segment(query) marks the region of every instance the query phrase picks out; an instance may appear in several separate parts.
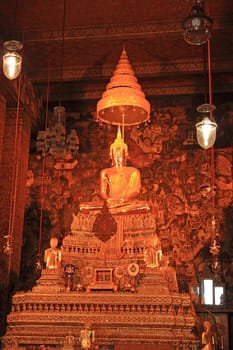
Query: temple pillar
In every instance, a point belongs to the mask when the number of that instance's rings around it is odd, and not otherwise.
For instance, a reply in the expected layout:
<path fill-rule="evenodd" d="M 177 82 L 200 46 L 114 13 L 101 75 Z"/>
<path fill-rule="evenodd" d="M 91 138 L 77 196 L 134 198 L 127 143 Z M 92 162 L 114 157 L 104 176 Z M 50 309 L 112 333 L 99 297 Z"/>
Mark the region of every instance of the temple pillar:
<path fill-rule="evenodd" d="M 9 311 L 10 298 L 13 291 L 20 272 L 23 225 L 24 221 L 25 193 L 28 167 L 29 150 L 31 129 L 31 120 L 29 115 L 23 109 L 17 112 L 16 108 L 6 109 L 4 118 L 4 105 L 0 104 L 1 112 L 1 123 L 4 127 L 1 132 L 4 135 L 0 135 L 1 161 L 0 165 L 1 169 L 0 174 L 1 193 L 0 202 L 1 223 L 0 238 L 1 247 L 0 268 L 0 295 L 1 299 L 0 312 L 0 334 L 4 333 L 5 327 L 5 316 Z M 12 252 L 7 254 L 5 248 L 8 242 L 12 247 Z M 10 239 L 6 238 L 10 233 Z"/>
<path fill-rule="evenodd" d="M 2 167 L 2 155 L 3 143 L 5 127 L 6 113 L 6 101 L 4 97 L 0 93 L 0 178 L 1 180 L 3 176 Z M 0 247 L 3 247 L 4 241 L 3 236 L 0 230 Z M 1 226 L 4 218 L 2 211 L 0 211 L 0 218 Z M 0 264 L 0 280 L 3 280 L 2 269 Z M 1 185 L 0 190 L 0 195 L 1 197 L 3 191 Z M 0 199 L 0 201 L 1 203 L 2 201 Z"/>
<path fill-rule="evenodd" d="M 2 154 L 3 136 L 4 135 L 5 123 L 6 105 L 6 99 L 1 94 L 0 96 L 0 163 L 1 165 Z"/>
<path fill-rule="evenodd" d="M 2 250 L 5 240 L 3 236 L 4 236 L 3 230 L 1 228 L 0 232 L 0 248 L 1 252 L 0 257 L 1 255 L 0 262 L 0 296 L 1 300 L 0 307 L 0 334 L 1 336 L 2 332 L 1 330 L 5 327 L 1 326 L 4 324 L 4 316 L 6 312 L 6 306 L 5 306 L 7 299 L 7 293 L 5 293 L 5 287 L 6 265 L 6 257 L 3 257 Z M 6 119 L 6 101 L 4 97 L 0 94 L 0 182 L 2 178 L 3 177 L 2 162 L 2 152 L 4 140 L 5 125 Z M 4 205 L 2 197 L 3 195 L 4 190 L 2 185 L 1 182 L 0 183 L 0 219 L 1 227 L 2 228 L 4 220 L 4 214 L 2 210 L 2 208 Z"/>
<path fill-rule="evenodd" d="M 24 218 L 25 194 L 28 166 L 29 151 L 31 128 L 31 122 L 29 117 L 24 110 L 20 110 L 17 118 L 17 112 L 14 108 L 6 111 L 5 130 L 3 139 L 2 152 L 1 176 L 0 181 L 2 188 L 2 199 L 0 205 L 1 212 L 3 213 L 2 231 L 4 236 L 8 234 L 10 226 L 11 224 L 12 238 L 12 254 L 8 255 L 6 261 L 7 273 L 12 273 L 18 276 L 20 270 L 20 266 L 22 239 L 23 224 Z"/>
<path fill-rule="evenodd" d="M 9 311 L 12 292 L 14 291 L 15 283 L 19 275 L 20 267 L 24 213 L 25 192 L 26 186 L 30 138 L 31 130 L 31 124 L 37 124 L 38 117 L 42 108 L 42 98 L 38 97 L 30 80 L 22 73 L 18 79 L 11 80 L 7 79 L 0 70 L 0 222 L 1 226 L 0 231 L 0 336 L 5 333 L 6 325 L 6 315 Z M 9 231 L 13 232 L 10 241 L 14 251 L 9 255 L 3 253 Z M 16 119 L 18 120 L 17 137 L 17 143 L 15 138 L 16 132 Z M 8 230 L 10 222 L 12 229 Z M 14 191 L 14 201 L 12 201 L 13 195 Z M 13 152 L 16 148 L 17 152 Z"/>

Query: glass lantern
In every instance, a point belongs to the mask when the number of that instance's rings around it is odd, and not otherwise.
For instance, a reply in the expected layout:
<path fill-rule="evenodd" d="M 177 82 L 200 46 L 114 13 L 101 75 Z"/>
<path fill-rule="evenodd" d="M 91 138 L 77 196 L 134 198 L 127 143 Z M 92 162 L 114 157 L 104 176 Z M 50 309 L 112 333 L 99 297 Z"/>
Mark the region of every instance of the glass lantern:
<path fill-rule="evenodd" d="M 3 72 L 6 77 L 11 80 L 12 80 L 18 77 L 21 71 L 22 63 L 22 56 L 20 52 L 23 46 L 21 42 L 13 40 L 9 41 L 8 41 L 3 44 L 4 48 L 3 63 Z"/>
<path fill-rule="evenodd" d="M 196 129 L 196 135 L 198 144 L 204 149 L 208 149 L 212 147 L 214 144 L 216 139 L 216 135 L 217 123 L 216 125 L 215 121 L 211 121 L 208 117 L 204 117 L 201 122 L 199 122 L 195 125 Z"/>

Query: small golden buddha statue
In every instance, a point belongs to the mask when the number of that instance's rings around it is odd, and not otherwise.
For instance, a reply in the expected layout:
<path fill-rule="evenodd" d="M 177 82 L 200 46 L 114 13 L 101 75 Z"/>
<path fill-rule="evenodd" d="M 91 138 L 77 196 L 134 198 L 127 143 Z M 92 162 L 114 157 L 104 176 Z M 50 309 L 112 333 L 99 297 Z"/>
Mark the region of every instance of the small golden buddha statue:
<path fill-rule="evenodd" d="M 80 338 L 81 348 L 85 350 L 89 350 L 94 342 L 95 340 L 95 332 L 93 330 L 92 331 L 88 325 L 85 329 L 81 330 L 80 334 Z"/>
<path fill-rule="evenodd" d="M 121 135 L 121 131 L 119 127 L 118 128 L 117 137 L 113 143 L 110 147 L 110 156 L 112 160 L 112 167 L 110 168 L 103 169 L 100 176 L 101 184 L 101 197 L 106 200 L 110 205 L 119 203 L 129 202 L 135 199 L 139 195 L 141 187 L 141 181 L 140 172 L 135 168 L 126 166 L 126 159 L 128 155 L 128 146 L 124 141 Z"/>
<path fill-rule="evenodd" d="M 50 248 L 46 249 L 45 252 L 44 257 L 44 261 L 46 265 L 46 269 L 56 269 L 60 268 L 61 262 L 61 251 L 58 247 L 57 249 L 58 240 L 56 237 L 52 237 L 50 240 Z"/>
<path fill-rule="evenodd" d="M 153 236 L 149 238 L 145 245 L 146 245 L 146 247 L 144 253 L 144 260 L 147 266 L 147 267 L 154 268 L 158 267 L 160 266 L 160 262 L 162 258 L 162 254 L 161 243 L 157 235 L 153 235 Z"/>
<path fill-rule="evenodd" d="M 213 349 L 214 343 L 216 343 L 212 340 L 214 340 L 214 336 L 211 330 L 211 322 L 207 320 L 208 321 L 204 321 L 203 326 L 204 326 L 204 330 L 201 337 L 201 343 L 203 347 L 201 348 L 204 350 L 209 350 Z"/>

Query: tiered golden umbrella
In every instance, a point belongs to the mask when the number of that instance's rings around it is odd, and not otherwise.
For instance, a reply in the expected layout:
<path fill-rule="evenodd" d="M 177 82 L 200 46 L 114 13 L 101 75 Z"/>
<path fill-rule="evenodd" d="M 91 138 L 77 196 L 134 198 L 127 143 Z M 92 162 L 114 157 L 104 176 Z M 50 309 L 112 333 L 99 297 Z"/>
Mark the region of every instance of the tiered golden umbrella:
<path fill-rule="evenodd" d="M 107 84 L 106 89 L 101 98 L 97 104 L 97 120 L 109 124 L 116 125 L 131 126 L 140 124 L 146 122 L 150 119 L 150 104 L 146 99 L 144 94 L 136 78 L 125 49 L 123 49 L 121 56 L 111 79 L 109 83 Z"/>

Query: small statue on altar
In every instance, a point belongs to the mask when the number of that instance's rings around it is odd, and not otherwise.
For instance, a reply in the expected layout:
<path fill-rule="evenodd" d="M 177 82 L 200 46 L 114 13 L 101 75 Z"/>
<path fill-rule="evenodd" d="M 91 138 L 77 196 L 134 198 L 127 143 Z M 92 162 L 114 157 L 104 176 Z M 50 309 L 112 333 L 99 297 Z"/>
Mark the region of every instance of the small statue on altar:
<path fill-rule="evenodd" d="M 160 266 L 160 262 L 162 258 L 162 253 L 160 241 L 157 235 L 152 235 L 154 236 L 150 239 L 149 239 L 144 252 L 144 260 L 147 266 L 153 268 L 158 267 Z"/>
<path fill-rule="evenodd" d="M 45 252 L 44 257 L 44 261 L 46 265 L 46 269 L 56 269 L 60 268 L 61 264 L 61 251 L 58 247 L 57 249 L 58 241 L 59 240 L 55 237 L 52 237 L 50 240 L 50 248 L 46 249 Z"/>
<path fill-rule="evenodd" d="M 95 332 L 89 328 L 91 327 L 87 325 L 85 328 L 86 329 L 81 330 L 80 335 L 81 348 L 87 350 L 91 348 L 92 344 L 95 340 Z"/>
<path fill-rule="evenodd" d="M 204 321 L 203 324 L 204 330 L 201 337 L 202 350 L 211 350 L 213 349 L 212 345 L 213 341 L 213 335 L 211 331 L 211 322 L 209 321 Z"/>

